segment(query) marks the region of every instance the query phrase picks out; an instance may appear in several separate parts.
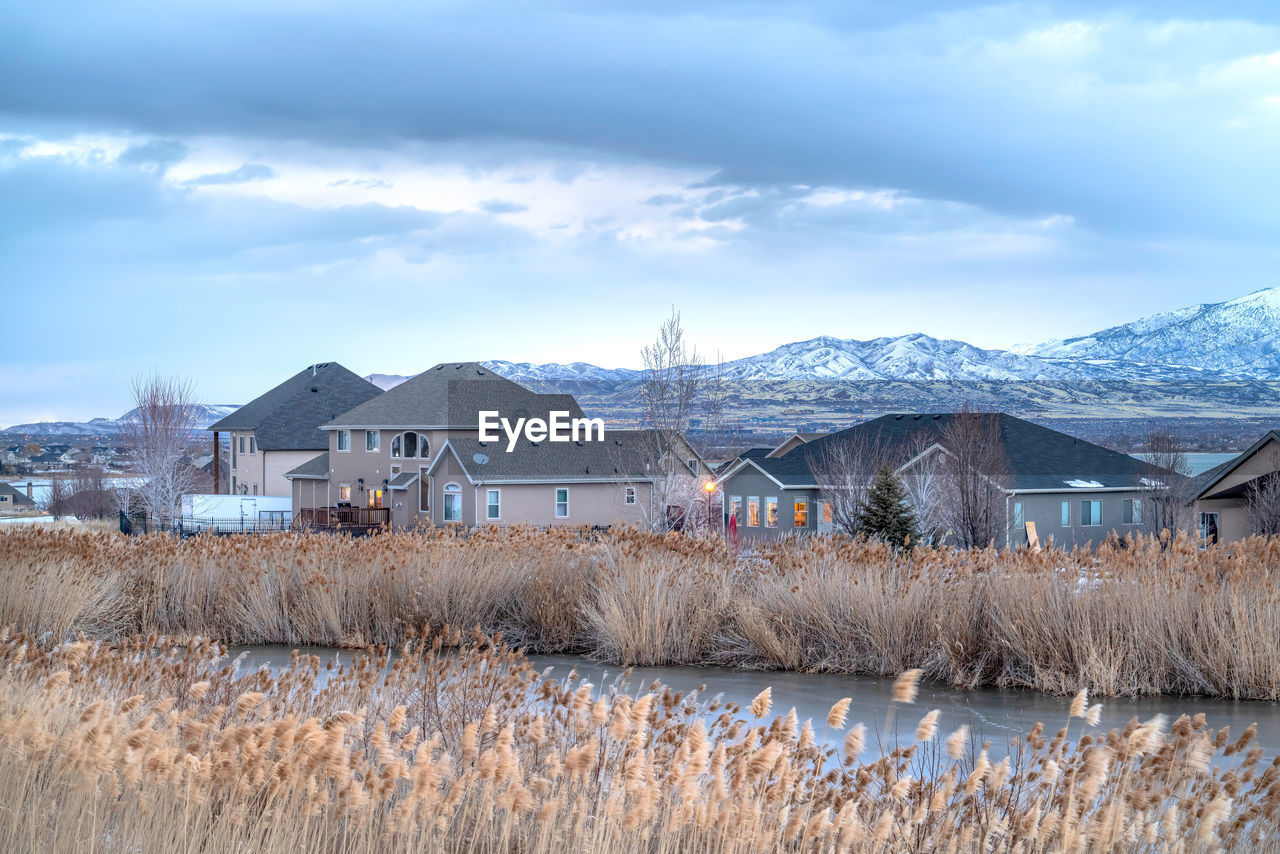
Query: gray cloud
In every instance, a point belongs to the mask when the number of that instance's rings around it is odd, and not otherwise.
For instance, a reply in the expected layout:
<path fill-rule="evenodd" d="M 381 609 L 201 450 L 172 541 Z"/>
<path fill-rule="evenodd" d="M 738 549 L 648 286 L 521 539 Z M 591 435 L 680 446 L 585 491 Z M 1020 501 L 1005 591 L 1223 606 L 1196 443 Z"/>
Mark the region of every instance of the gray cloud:
<path fill-rule="evenodd" d="M 491 199 L 480 203 L 481 209 L 491 214 L 517 213 L 526 211 L 530 208 L 526 205 L 509 201 L 497 199 Z"/>
<path fill-rule="evenodd" d="M 238 184 L 266 180 L 276 177 L 276 171 L 268 166 L 260 164 L 244 164 L 236 169 L 224 172 L 201 175 L 187 182 L 189 185 L 198 186 Z"/>

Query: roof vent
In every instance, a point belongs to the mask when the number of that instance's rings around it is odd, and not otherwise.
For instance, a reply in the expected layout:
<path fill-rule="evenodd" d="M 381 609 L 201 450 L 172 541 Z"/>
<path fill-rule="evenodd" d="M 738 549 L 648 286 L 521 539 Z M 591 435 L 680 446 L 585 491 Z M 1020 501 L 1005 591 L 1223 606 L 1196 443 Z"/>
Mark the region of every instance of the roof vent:
<path fill-rule="evenodd" d="M 899 414 L 900 415 L 895 415 L 895 420 L 899 420 L 898 421 L 902 420 L 903 416 Z"/>
<path fill-rule="evenodd" d="M 919 421 L 922 416 L 918 414 L 917 414 L 913 416 L 913 420 L 915 421 Z"/>
<path fill-rule="evenodd" d="M 316 393 L 318 392 L 318 388 L 317 386 L 313 386 L 310 388 L 311 392 Z"/>
<path fill-rule="evenodd" d="M 590 469 L 588 465 L 585 470 L 587 474 L 590 474 Z"/>

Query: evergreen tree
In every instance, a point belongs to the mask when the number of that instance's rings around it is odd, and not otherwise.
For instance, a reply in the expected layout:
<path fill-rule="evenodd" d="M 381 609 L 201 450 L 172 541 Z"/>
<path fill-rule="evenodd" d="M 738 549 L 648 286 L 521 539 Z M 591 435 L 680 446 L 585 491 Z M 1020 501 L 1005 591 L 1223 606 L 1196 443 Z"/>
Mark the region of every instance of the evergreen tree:
<path fill-rule="evenodd" d="M 914 514 L 909 505 L 907 492 L 893 472 L 886 466 L 879 470 L 862 504 L 858 517 L 860 530 L 872 539 L 879 539 L 892 545 L 897 549 L 910 548 L 918 538 Z"/>

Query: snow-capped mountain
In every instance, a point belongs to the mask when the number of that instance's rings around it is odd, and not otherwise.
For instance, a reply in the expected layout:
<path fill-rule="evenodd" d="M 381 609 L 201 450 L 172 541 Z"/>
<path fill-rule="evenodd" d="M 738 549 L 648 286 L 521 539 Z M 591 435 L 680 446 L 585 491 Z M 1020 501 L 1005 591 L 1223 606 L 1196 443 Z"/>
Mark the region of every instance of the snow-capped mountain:
<path fill-rule="evenodd" d="M 1157 314 L 1085 336 L 1051 341 L 1021 349 L 1027 355 L 1069 360 L 1118 359 L 1133 362 L 1221 371 L 1262 379 L 1280 379 L 1280 288 L 1271 288 L 1225 302 L 1197 305 L 1171 312 Z"/>
<path fill-rule="evenodd" d="M 114 435 L 120 433 L 130 421 L 134 419 L 136 410 L 131 410 L 118 418 L 94 418 L 87 422 L 55 421 L 18 424 L 0 431 L 0 433 L 14 435 Z M 238 409 L 240 405 L 212 404 L 197 404 L 198 411 L 196 418 L 197 427 L 203 429 Z"/>

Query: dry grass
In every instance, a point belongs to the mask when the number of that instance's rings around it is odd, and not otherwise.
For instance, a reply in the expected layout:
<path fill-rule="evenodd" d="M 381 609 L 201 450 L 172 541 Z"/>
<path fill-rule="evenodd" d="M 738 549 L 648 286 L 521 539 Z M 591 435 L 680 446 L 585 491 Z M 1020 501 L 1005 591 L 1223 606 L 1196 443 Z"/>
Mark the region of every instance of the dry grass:
<path fill-rule="evenodd" d="M 108 639 L 148 633 L 216 637 L 226 642 L 336 645 L 401 644 L 411 627 L 426 624 L 482 627 L 538 652 L 578 652 L 622 664 L 706 664 L 886 675 L 918 667 L 926 678 L 963 686 L 1029 687 L 1066 695 L 1083 688 L 1102 696 L 1173 693 L 1279 700 L 1280 690 L 1280 538 L 1198 549 L 1192 542 L 1113 541 L 1089 552 L 914 551 L 904 558 L 876 545 L 815 538 L 768 547 L 750 562 L 737 562 L 717 543 L 626 531 L 585 542 L 574 531 L 483 530 L 465 538 L 442 532 L 389 534 L 360 540 L 332 536 L 290 534 L 177 540 L 162 536 L 134 538 L 68 530 L 21 529 L 0 533 L 0 624 L 57 641 L 79 634 Z"/>
<path fill-rule="evenodd" d="M 913 741 L 885 746 L 870 760 L 860 753 L 867 729 L 845 723 L 845 701 L 818 727 L 789 713 L 769 720 L 656 686 L 642 693 L 540 677 L 519 655 L 495 640 L 477 636 L 454 653 L 441 651 L 461 639 L 409 640 L 394 660 L 380 648 L 333 672 L 301 655 L 280 672 L 235 673 L 208 642 L 174 644 L 159 636 L 107 645 L 81 641 L 46 648 L 31 637 L 3 632 L 0 649 L 0 851 L 260 852 L 581 852 L 926 851 L 987 852 L 1274 850 L 1280 829 L 1280 762 L 1265 765 L 1249 730 L 1234 739 L 1197 719 L 1133 721 L 1121 731 L 1096 732 L 1084 721 L 1065 719 L 1053 736 L 1038 726 L 996 762 L 962 730 L 938 733 L 936 717 L 896 703 L 896 713 L 920 720 Z M 912 695 L 916 674 L 900 679 L 902 700 Z M 761 695 L 752 711 L 767 717 L 770 697 Z"/>

